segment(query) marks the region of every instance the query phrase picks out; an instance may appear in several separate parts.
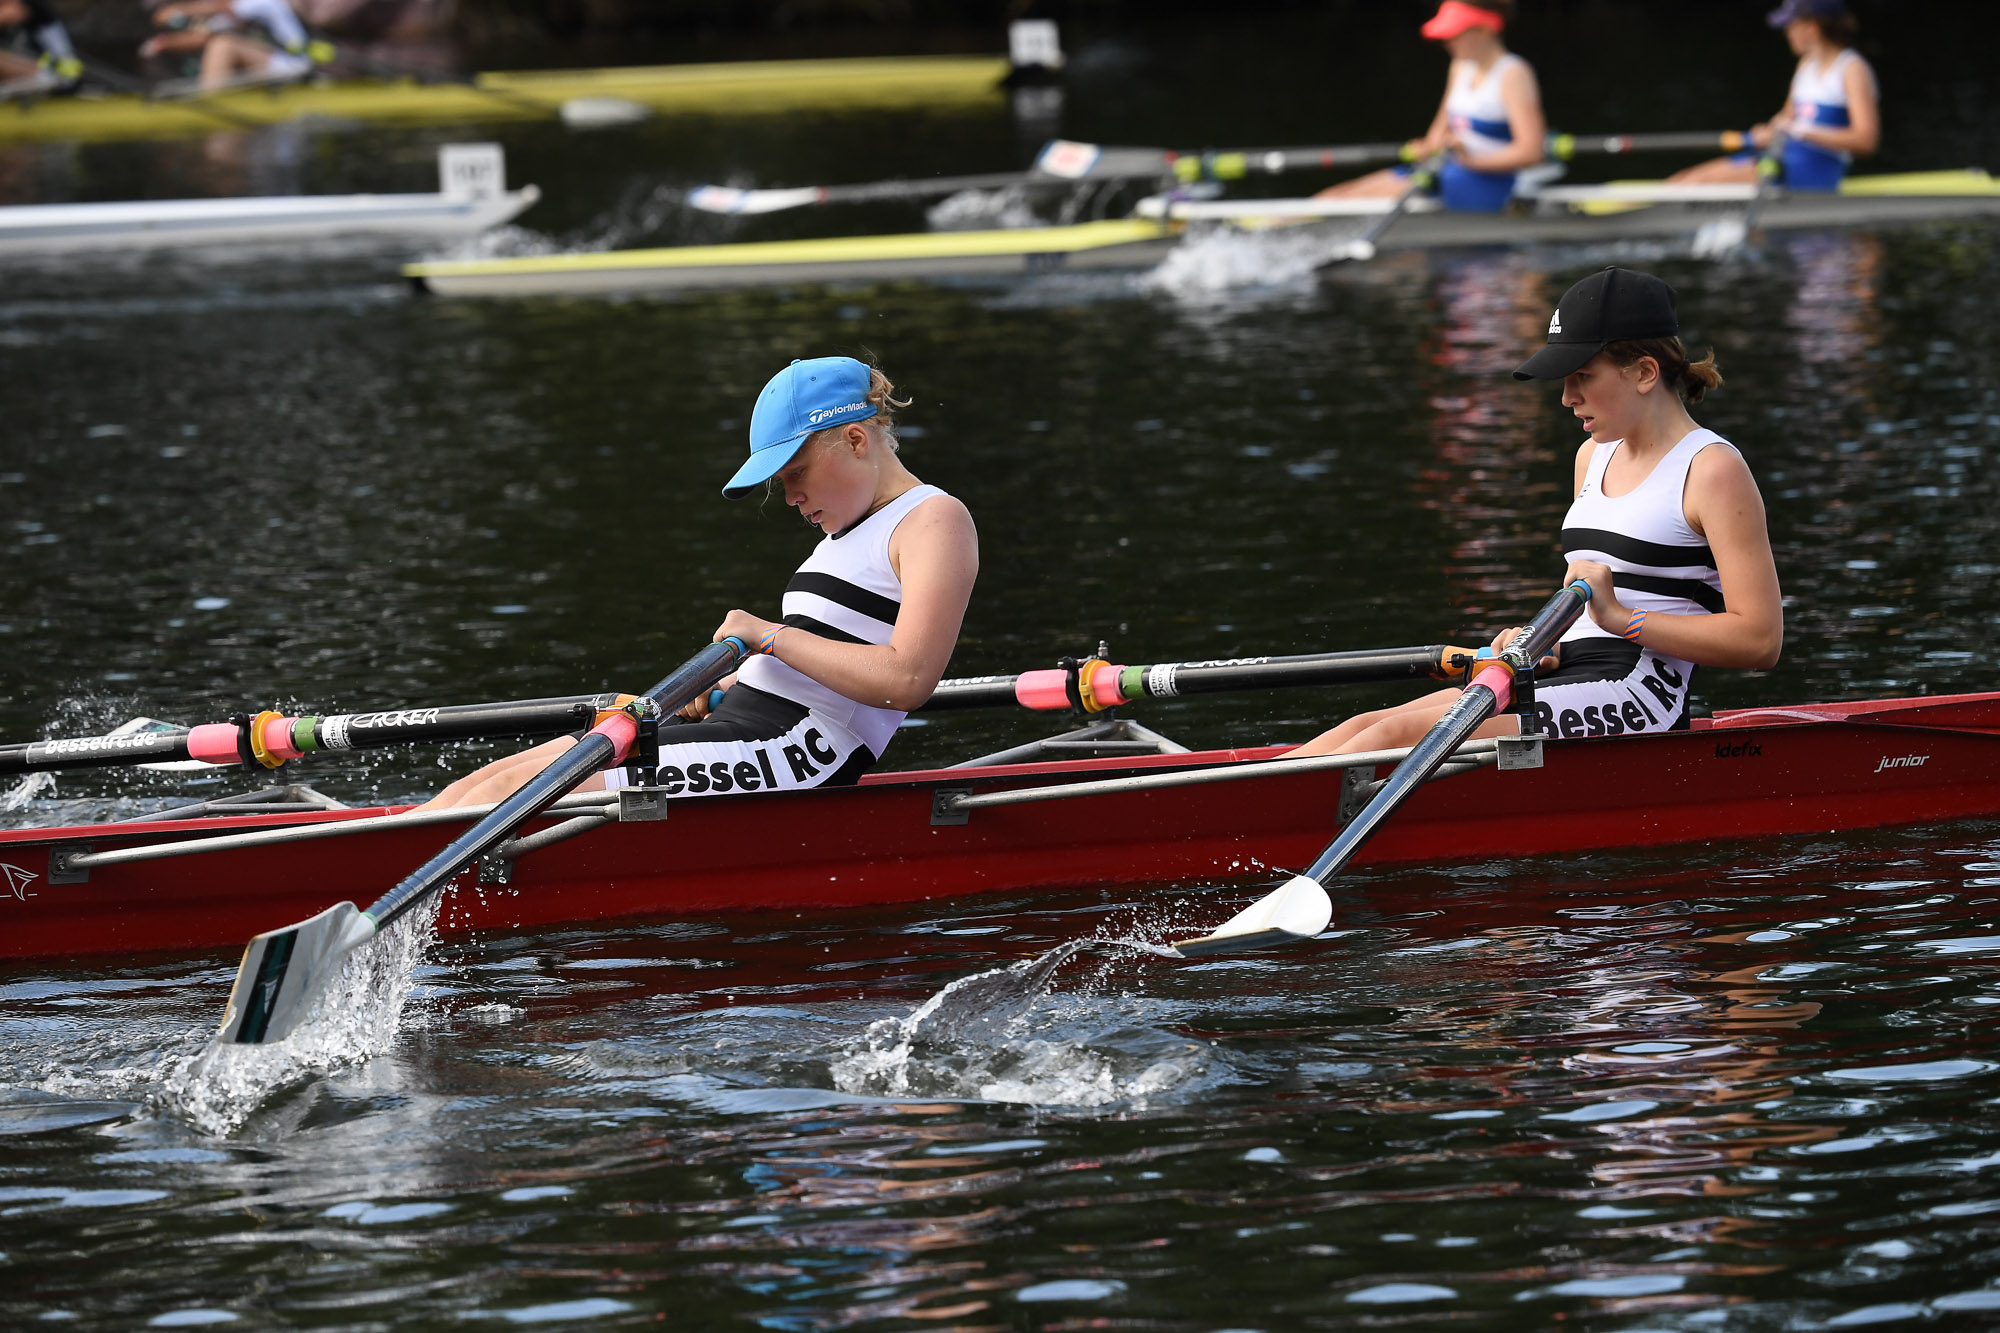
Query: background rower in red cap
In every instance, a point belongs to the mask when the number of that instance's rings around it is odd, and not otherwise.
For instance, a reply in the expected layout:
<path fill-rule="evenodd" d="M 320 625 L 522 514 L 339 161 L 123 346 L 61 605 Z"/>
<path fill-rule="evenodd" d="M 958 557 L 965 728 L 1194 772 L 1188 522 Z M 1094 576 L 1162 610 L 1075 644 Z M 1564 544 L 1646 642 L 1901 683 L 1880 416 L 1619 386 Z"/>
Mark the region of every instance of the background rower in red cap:
<path fill-rule="evenodd" d="M 1769 26 L 1782 29 L 1793 53 L 1799 58 L 1786 105 L 1769 121 L 1753 127 L 1748 134 L 1758 148 L 1690 167 L 1668 178 L 1671 183 L 1755 183 L 1758 179 L 1758 160 L 1778 133 L 1786 136 L 1779 154 L 1782 183 L 1791 190 L 1837 190 L 1854 156 L 1873 155 L 1880 139 L 1879 99 L 1874 71 L 1852 46 L 1858 27 L 1841 0 L 1788 0 L 1768 15 Z"/>
<path fill-rule="evenodd" d="M 1546 123 L 1535 73 L 1525 60 L 1507 50 L 1502 34 L 1513 0 L 1445 0 L 1421 30 L 1424 37 L 1442 43 L 1452 59 L 1445 93 L 1427 134 L 1406 146 L 1407 155 L 1418 162 L 1446 149 L 1452 154 L 1439 173 L 1438 195 L 1446 208 L 1458 211 L 1500 211 L 1513 195 L 1517 172 L 1543 161 Z M 1381 170 L 1326 189 L 1318 197 L 1396 197 L 1408 187 L 1409 168 Z"/>
<path fill-rule="evenodd" d="M 1712 355 L 1691 362 L 1679 335 L 1675 293 L 1667 283 L 1650 275 L 1611 266 L 1566 291 L 1551 317 L 1547 344 L 1513 373 L 1518 380 L 1561 380 L 1563 403 L 1588 433 L 1575 458 L 1573 502 L 1562 523 L 1566 582 L 1582 577 L 1592 586 L 1588 612 L 1561 638 L 1556 665 L 1536 676 L 1536 710 L 1541 733 L 1565 739 L 1685 729 L 1696 666 L 1763 670 L 1776 664 L 1783 642 L 1782 600 L 1761 497 L 1744 457 L 1728 441 L 1695 422 L 1686 410 L 1722 381 Z M 1444 689 L 1389 709 L 1358 714 L 1291 753 L 1299 756 L 1414 746 L 1460 695 Z M 1518 716 L 1489 720 L 1473 734 L 1482 738 L 1517 733 Z M 1519 631 L 1506 628 L 1493 641 L 1497 652 Z"/>

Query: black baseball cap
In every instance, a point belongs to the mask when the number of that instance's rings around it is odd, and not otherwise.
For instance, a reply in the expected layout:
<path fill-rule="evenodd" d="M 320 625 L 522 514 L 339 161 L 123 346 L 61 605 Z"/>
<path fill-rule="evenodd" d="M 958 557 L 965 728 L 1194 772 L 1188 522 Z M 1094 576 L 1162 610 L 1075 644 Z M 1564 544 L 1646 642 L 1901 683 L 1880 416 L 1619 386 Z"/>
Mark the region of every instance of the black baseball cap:
<path fill-rule="evenodd" d="M 1517 380 L 1559 380 L 1581 368 L 1610 342 L 1679 335 L 1675 293 L 1669 284 L 1652 275 L 1611 266 L 1578 282 L 1563 295 L 1550 322 L 1547 345 L 1512 372 Z"/>

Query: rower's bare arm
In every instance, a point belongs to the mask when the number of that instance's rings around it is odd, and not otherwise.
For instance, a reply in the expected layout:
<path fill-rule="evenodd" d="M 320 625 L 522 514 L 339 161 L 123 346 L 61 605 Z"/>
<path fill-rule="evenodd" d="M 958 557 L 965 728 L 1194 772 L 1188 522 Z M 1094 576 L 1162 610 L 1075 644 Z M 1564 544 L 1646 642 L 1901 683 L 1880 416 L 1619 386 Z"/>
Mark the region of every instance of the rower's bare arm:
<path fill-rule="evenodd" d="M 1735 449 L 1713 446 L 1697 454 L 1689 470 L 1684 505 L 1690 524 L 1707 539 L 1720 577 L 1726 610 L 1717 614 L 1648 617 L 1640 639 L 1647 647 L 1705 666 L 1742 669 L 1767 669 L 1779 661 L 1783 638 L 1782 600 L 1762 499 L 1746 462 Z M 1600 625 L 1617 632 L 1625 627 L 1600 618 L 1595 605 L 1590 610 Z M 1614 617 L 1630 615 L 1621 608 L 1608 608 Z"/>
<path fill-rule="evenodd" d="M 1872 155 L 1879 148 L 1880 128 L 1879 101 L 1873 72 L 1864 60 L 1857 59 L 1848 63 L 1843 79 L 1848 101 L 1850 124 L 1846 127 L 1816 126 L 1799 127 L 1796 136 L 1819 147 L 1860 157 Z"/>
<path fill-rule="evenodd" d="M 968 511 L 954 496 L 936 496 L 919 505 L 899 524 L 890 544 L 890 557 L 903 586 L 903 601 L 888 645 L 839 643 L 800 629 L 784 629 L 773 649 L 779 660 L 846 697 L 870 706 L 909 711 L 928 700 L 942 677 L 954 650 L 978 569 L 977 535 Z M 771 622 L 734 610 L 716 633 L 745 635 L 753 647 Z"/>
<path fill-rule="evenodd" d="M 1498 173 L 1515 171 L 1538 164 L 1544 159 L 1547 126 L 1535 74 L 1525 63 L 1511 63 L 1502 73 L 1501 94 L 1513 142 L 1504 150 L 1466 157 L 1463 165 L 1474 170 Z"/>

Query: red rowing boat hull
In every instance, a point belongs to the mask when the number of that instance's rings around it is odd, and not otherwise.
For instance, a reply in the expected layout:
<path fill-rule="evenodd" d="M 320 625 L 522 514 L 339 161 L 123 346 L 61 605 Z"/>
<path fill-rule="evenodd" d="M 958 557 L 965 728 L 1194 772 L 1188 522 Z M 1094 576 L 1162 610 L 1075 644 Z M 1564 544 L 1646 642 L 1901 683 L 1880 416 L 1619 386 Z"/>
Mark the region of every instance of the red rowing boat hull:
<path fill-rule="evenodd" d="M 1337 771 L 1271 775 L 1227 783 L 1134 791 L 975 810 L 960 824 L 933 824 L 933 794 L 942 789 L 981 792 L 1270 758 L 1271 749 L 872 775 L 854 788 L 679 800 L 667 820 L 611 824 L 521 858 L 506 885 L 459 883 L 440 920 L 446 932 L 767 909 L 817 909 L 953 898 L 993 891 L 1143 883 L 1253 885 L 1312 860 L 1337 831 L 1343 776 Z M 1807 834 L 2000 815 L 2000 693 L 1728 712 L 1687 732 L 1549 743 L 1539 770 L 1483 769 L 1422 788 L 1367 846 L 1356 864 L 1384 866 Z M 456 832 L 451 825 L 377 829 L 322 841 L 254 847 L 97 868 L 81 883 L 50 883 L 50 852 L 87 843 L 92 851 L 389 813 L 370 809 L 0 832 L 0 959 L 238 948 L 254 934 L 302 919 L 341 899 L 371 902 Z"/>

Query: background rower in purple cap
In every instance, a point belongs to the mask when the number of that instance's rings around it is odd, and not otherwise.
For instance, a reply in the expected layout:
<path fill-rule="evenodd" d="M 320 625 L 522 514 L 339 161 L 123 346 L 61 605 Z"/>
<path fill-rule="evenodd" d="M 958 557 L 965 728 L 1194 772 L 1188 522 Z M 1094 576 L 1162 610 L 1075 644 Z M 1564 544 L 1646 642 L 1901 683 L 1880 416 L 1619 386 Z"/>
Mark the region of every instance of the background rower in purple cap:
<path fill-rule="evenodd" d="M 1780 182 L 1790 190 L 1837 191 L 1854 157 L 1875 153 L 1880 139 L 1879 95 L 1874 71 L 1853 47 L 1857 26 L 1842 0 L 1788 0 L 1767 16 L 1771 27 L 1783 29 L 1792 52 L 1799 58 L 1786 105 L 1772 119 L 1748 131 L 1758 149 L 1712 160 L 1671 175 L 1669 183 L 1753 183 L 1758 181 L 1758 163 L 1778 133 L 1786 136 L 1779 152 Z"/>
<path fill-rule="evenodd" d="M 1513 7 L 1512 0 L 1443 0 L 1434 16 L 1420 28 L 1423 36 L 1442 45 L 1452 58 L 1445 93 L 1427 133 L 1405 146 L 1405 157 L 1414 163 L 1446 150 L 1452 154 L 1438 174 L 1437 192 L 1444 207 L 1458 211 L 1500 211 L 1512 197 L 1518 172 L 1543 160 L 1547 126 L 1535 73 L 1526 60 L 1507 49 L 1502 34 Z M 1374 172 L 1323 190 L 1318 197 L 1397 197 L 1408 187 L 1410 168 L 1393 168 Z"/>
<path fill-rule="evenodd" d="M 1536 700 L 1540 731 L 1564 739 L 1684 729 L 1696 665 L 1765 670 L 1778 662 L 1784 636 L 1781 596 L 1760 493 L 1744 459 L 1732 444 L 1694 422 L 1686 409 L 1722 382 L 1712 354 L 1692 363 L 1681 341 L 1673 288 L 1652 275 L 1612 267 L 1586 278 L 1565 293 L 1551 317 L 1547 344 L 1513 373 L 1518 380 L 1562 380 L 1562 401 L 1589 434 L 1574 458 L 1574 498 L 1560 533 L 1567 561 L 1563 582 L 1584 577 L 1593 589 L 1587 612 L 1562 638 L 1554 666 L 1536 678 Z M 1394 708 L 1356 715 L 1291 753 L 1301 756 L 1413 746 L 1460 695 L 1444 689 Z M 1488 721 L 1474 736 L 1516 735 L 1520 720 L 1512 715 Z M 1510 627 L 1492 640 L 1497 652 L 1519 632 Z"/>
<path fill-rule="evenodd" d="M 732 500 L 769 485 L 824 535 L 786 587 L 778 620 L 732 609 L 712 638 L 734 635 L 755 650 L 721 691 L 691 705 L 661 730 L 658 782 L 672 796 L 850 784 L 877 761 L 907 712 L 929 699 L 952 656 L 978 568 L 977 537 L 971 517 L 961 501 L 915 477 L 900 461 L 892 418 L 901 401 L 885 375 L 850 357 L 795 361 L 767 382 L 752 411 L 749 457 L 723 488 Z M 489 765 L 444 789 L 428 808 L 504 800 L 576 742 L 566 736 Z M 629 784 L 628 770 L 612 770 L 587 779 L 578 790 L 616 789 Z"/>

